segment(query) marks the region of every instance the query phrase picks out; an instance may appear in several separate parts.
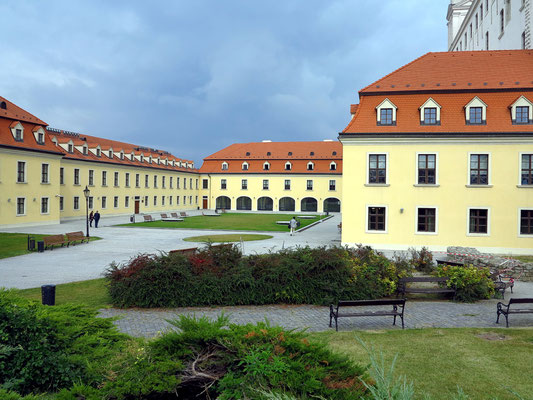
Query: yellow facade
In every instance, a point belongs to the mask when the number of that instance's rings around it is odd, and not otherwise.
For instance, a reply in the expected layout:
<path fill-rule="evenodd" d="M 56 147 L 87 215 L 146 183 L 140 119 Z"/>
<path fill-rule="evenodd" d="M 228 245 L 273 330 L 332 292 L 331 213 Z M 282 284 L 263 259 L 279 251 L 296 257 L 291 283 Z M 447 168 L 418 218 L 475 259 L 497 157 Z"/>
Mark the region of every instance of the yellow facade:
<path fill-rule="evenodd" d="M 231 201 L 230 210 L 244 210 L 245 208 L 238 207 L 237 201 L 239 197 L 248 197 L 251 201 L 251 211 L 260 211 L 261 205 L 257 203 L 260 198 L 265 197 L 272 199 L 272 211 L 287 211 L 304 212 L 309 211 L 324 212 L 324 200 L 329 199 L 341 200 L 342 192 L 341 174 L 216 174 L 202 175 L 201 198 L 207 200 L 207 209 L 221 208 L 222 203 L 217 203 L 217 198 L 228 197 Z M 284 209 L 284 203 L 279 201 L 284 198 L 294 199 L 294 210 Z M 289 181 L 290 188 L 286 189 L 285 181 Z M 264 181 L 268 181 L 268 189 L 264 188 Z M 246 180 L 246 189 L 243 189 L 243 180 Z M 316 199 L 316 210 L 314 206 L 314 201 L 309 199 Z M 203 188 L 207 179 L 207 190 Z M 225 188 L 223 188 L 223 180 L 225 180 Z M 308 180 L 312 186 L 308 187 Z M 305 203 L 302 208 L 302 199 Z M 290 205 L 290 200 L 285 205 Z"/>
<path fill-rule="evenodd" d="M 17 226 L 59 223 L 59 196 L 60 192 L 59 181 L 59 172 L 61 156 L 40 152 L 0 148 L 0 226 Z M 19 176 L 19 163 L 24 163 L 23 176 Z M 43 165 L 45 165 L 44 181 L 43 179 Z M 22 201 L 22 209 L 17 205 Z"/>
<path fill-rule="evenodd" d="M 343 205 L 343 222 L 342 243 L 349 245 L 362 243 L 382 249 L 406 249 L 411 246 L 416 247 L 426 246 L 433 250 L 445 251 L 447 246 L 461 246 L 476 247 L 482 251 L 504 253 L 508 252 L 530 254 L 533 247 L 533 235 L 520 235 L 519 210 L 533 209 L 533 185 L 521 185 L 520 178 L 521 169 L 520 162 L 522 153 L 533 154 L 533 138 L 455 138 L 451 139 L 429 138 L 398 138 L 390 139 L 374 137 L 370 139 L 342 138 L 344 155 L 343 184 Z M 417 160 L 419 154 L 436 154 L 437 181 L 435 185 L 417 185 Z M 471 185 L 469 179 L 469 161 L 472 154 L 487 154 L 489 162 L 489 180 L 487 185 Z M 385 154 L 387 159 L 387 180 L 385 184 L 368 184 L 369 154 Z M 417 208 L 436 208 L 436 228 L 434 233 L 417 232 Z M 484 234 L 469 233 L 470 209 L 488 209 L 488 232 Z M 386 207 L 386 224 L 384 232 L 368 231 L 369 207 Z"/>

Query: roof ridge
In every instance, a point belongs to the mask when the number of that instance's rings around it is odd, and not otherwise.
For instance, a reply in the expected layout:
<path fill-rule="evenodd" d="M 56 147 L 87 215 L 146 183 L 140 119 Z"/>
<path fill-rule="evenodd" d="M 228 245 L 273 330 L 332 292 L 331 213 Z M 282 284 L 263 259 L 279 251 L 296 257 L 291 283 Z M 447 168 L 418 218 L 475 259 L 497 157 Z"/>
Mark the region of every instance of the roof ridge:
<path fill-rule="evenodd" d="M 423 55 L 400 67 L 386 75 L 377 80 L 363 88 L 363 89 L 359 90 L 359 93 L 363 92 L 372 86 L 385 79 L 391 75 L 400 71 L 414 63 L 419 60 L 431 54 L 435 54 L 435 52 L 429 52 Z"/>

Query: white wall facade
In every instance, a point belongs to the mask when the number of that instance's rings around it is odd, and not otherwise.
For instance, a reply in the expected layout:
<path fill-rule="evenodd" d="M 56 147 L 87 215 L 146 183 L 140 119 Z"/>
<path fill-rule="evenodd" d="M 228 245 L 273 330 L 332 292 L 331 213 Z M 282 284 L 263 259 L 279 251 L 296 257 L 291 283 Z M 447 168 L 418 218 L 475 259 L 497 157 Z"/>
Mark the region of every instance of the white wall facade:
<path fill-rule="evenodd" d="M 533 18 L 533 0 L 451 0 L 447 13 L 448 27 L 448 51 L 498 50 L 527 49 L 533 48 L 533 42 L 532 38 L 533 30 L 532 22 Z"/>

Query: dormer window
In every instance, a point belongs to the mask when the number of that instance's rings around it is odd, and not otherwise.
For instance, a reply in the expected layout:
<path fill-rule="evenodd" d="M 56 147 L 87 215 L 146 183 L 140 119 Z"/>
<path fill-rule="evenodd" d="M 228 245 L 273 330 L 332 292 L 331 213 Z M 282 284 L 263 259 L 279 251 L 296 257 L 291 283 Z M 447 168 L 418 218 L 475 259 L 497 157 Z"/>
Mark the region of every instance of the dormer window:
<path fill-rule="evenodd" d="M 1 101 L 3 102 L 0 102 L 0 109 L 7 109 L 7 105 L 5 101 Z"/>
<path fill-rule="evenodd" d="M 42 132 L 38 132 L 38 136 L 37 141 L 39 144 L 44 144 L 45 139 L 44 137 L 44 133 Z"/>
<path fill-rule="evenodd" d="M 271 152 L 267 152 L 267 156 L 271 156 Z"/>
<path fill-rule="evenodd" d="M 511 110 L 511 116 L 513 124 L 533 124 L 533 103 L 523 96 L 522 96 L 517 100 L 510 106 Z"/>
<path fill-rule="evenodd" d="M 288 152 L 288 156 L 292 156 L 294 154 L 292 152 Z"/>
<path fill-rule="evenodd" d="M 223 171 L 224 170 L 228 170 L 228 164 L 227 162 L 223 162 L 221 167 Z"/>
<path fill-rule="evenodd" d="M 70 144 L 69 142 L 68 147 L 68 151 L 69 153 L 73 153 L 74 149 L 74 148 L 73 144 Z"/>
<path fill-rule="evenodd" d="M 335 152 L 334 150 L 332 153 L 333 156 L 336 156 L 337 154 L 336 150 Z"/>
<path fill-rule="evenodd" d="M 123 160 L 124 160 L 124 152 L 121 152 L 120 155 L 120 159 Z"/>
<path fill-rule="evenodd" d="M 142 154 L 140 157 L 140 162 L 143 163 L 144 162 L 144 158 Z"/>
<path fill-rule="evenodd" d="M 312 150 L 310 153 L 310 156 L 314 156 L 314 152 Z"/>
<path fill-rule="evenodd" d="M 270 164 L 267 162 L 266 161 L 263 165 L 263 170 L 266 170 L 264 171 L 270 170 Z"/>
<path fill-rule="evenodd" d="M 243 162 L 242 165 L 242 170 L 245 171 L 249 169 L 249 164 L 247 162 Z"/>
<path fill-rule="evenodd" d="M 16 129 L 15 132 L 15 139 L 18 141 L 22 141 L 23 139 L 22 133 L 22 129 Z"/>
<path fill-rule="evenodd" d="M 396 115 L 397 107 L 388 99 L 386 99 L 376 107 L 377 113 L 377 125 L 396 125 Z"/>
<path fill-rule="evenodd" d="M 331 171 L 335 171 L 337 168 L 336 168 L 337 166 L 335 162 L 331 162 L 330 165 L 330 169 Z"/>
<path fill-rule="evenodd" d="M 486 124 L 486 115 L 487 105 L 480 99 L 476 95 L 465 107 L 465 117 L 467 125 L 482 125 Z"/>
<path fill-rule="evenodd" d="M 246 156 L 250 156 L 250 152 L 246 152 Z"/>
<path fill-rule="evenodd" d="M 108 155 L 109 153 L 109 158 L 112 159 L 113 157 L 113 151 L 111 150 L 109 150 Z"/>
<path fill-rule="evenodd" d="M 437 103 L 431 98 L 430 98 L 419 108 L 420 112 L 420 121 L 421 125 L 440 125 L 440 116 L 441 106 Z"/>
<path fill-rule="evenodd" d="M 310 171 L 314 170 L 314 163 L 310 162 L 307 165 L 307 170 Z"/>
<path fill-rule="evenodd" d="M 98 148 L 97 147 L 96 152 L 97 157 L 101 157 L 101 150 L 102 149 Z"/>
<path fill-rule="evenodd" d="M 83 155 L 87 155 L 88 154 L 88 150 L 87 146 L 83 146 Z"/>
<path fill-rule="evenodd" d="M 288 171 L 292 169 L 292 164 L 290 162 L 286 162 L 285 165 L 285 170 L 289 170 Z"/>

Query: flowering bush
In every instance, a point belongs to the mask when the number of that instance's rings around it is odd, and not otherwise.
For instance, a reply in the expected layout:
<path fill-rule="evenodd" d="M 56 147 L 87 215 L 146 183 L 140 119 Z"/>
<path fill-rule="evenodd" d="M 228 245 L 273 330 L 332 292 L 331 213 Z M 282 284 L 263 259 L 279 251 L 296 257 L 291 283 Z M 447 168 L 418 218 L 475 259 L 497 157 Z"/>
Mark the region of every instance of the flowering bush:
<path fill-rule="evenodd" d="M 446 265 L 437 267 L 437 275 L 440 277 L 448 277 L 447 287 L 456 289 L 456 299 L 465 302 L 473 302 L 482 299 L 487 299 L 494 295 L 495 291 L 493 282 L 490 276 L 490 272 L 488 268 L 480 268 L 472 266 L 451 266 Z"/>

